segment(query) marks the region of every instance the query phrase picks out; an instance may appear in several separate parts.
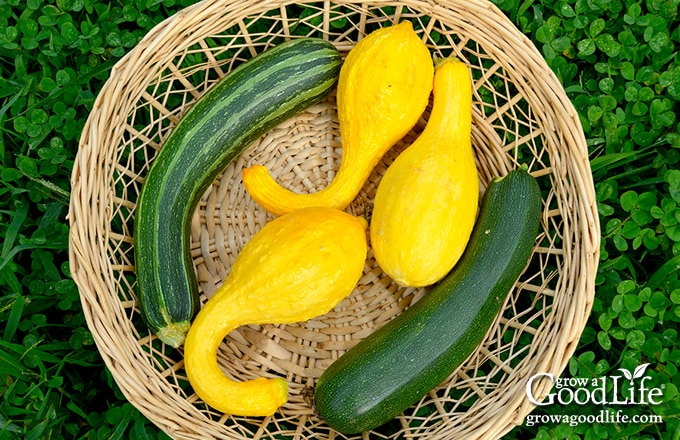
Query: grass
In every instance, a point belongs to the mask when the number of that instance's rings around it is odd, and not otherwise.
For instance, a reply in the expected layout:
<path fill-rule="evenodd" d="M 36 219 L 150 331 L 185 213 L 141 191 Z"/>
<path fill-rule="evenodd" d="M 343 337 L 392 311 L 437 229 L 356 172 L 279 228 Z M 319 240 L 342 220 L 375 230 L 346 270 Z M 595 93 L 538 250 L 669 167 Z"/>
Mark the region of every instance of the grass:
<path fill-rule="evenodd" d="M 194 0 L 136 1 L 66 0 L 0 0 L 0 293 L 0 439 L 160 439 L 167 438 L 124 399 L 101 360 L 85 322 L 76 287 L 69 274 L 67 213 L 70 174 L 81 129 L 97 94 L 115 62 L 131 49 L 150 28 Z M 653 439 L 676 440 L 680 438 L 679 367 L 680 278 L 680 120 L 680 23 L 677 0 L 498 0 L 494 1 L 538 47 L 562 83 L 581 118 L 588 142 L 602 229 L 601 264 L 596 278 L 597 292 L 591 317 L 567 372 L 568 377 L 598 379 L 635 370 L 646 363 L 647 386 L 663 390 L 660 404 L 625 406 L 626 415 L 661 415 L 664 423 L 574 423 L 557 419 L 518 427 L 505 438 L 568 439 Z M 535 415 L 594 414 L 616 406 L 568 404 L 539 407 Z"/>

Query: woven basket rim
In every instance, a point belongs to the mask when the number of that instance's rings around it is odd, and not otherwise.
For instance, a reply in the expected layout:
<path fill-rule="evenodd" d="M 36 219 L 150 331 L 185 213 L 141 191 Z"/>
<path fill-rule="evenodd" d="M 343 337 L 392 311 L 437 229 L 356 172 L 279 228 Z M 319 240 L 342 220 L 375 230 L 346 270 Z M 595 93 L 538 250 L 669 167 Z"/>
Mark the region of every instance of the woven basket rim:
<path fill-rule="evenodd" d="M 225 425 L 239 423 L 203 408 L 177 384 L 182 381 L 181 362 L 158 373 L 160 367 L 147 359 L 165 353 L 154 353 L 151 338 L 129 334 L 139 351 L 132 351 L 121 334 L 135 306 L 127 298 L 119 299 L 119 290 L 134 290 L 113 273 L 132 270 L 130 264 L 113 264 L 109 254 L 128 252 L 111 246 L 112 240 L 130 246 L 130 237 L 111 226 L 112 215 L 132 217 L 120 213 L 121 207 L 134 211 L 134 202 L 122 200 L 113 187 L 120 182 L 120 153 L 112 151 L 133 133 L 131 124 L 123 123 L 140 100 L 147 100 L 158 108 L 166 104 L 150 97 L 149 85 L 159 82 L 158 77 L 169 70 L 174 79 L 190 77 L 190 69 L 182 72 L 177 66 L 178 53 L 186 60 L 189 48 L 200 46 L 210 59 L 205 37 L 225 34 L 226 29 L 235 29 L 253 40 L 241 49 L 253 54 L 267 45 L 268 33 L 248 34 L 248 17 L 268 22 L 267 10 L 283 14 L 295 1 L 250 2 L 242 0 L 205 0 L 184 9 L 155 26 L 138 45 L 117 62 L 97 98 L 83 130 L 71 178 L 72 194 L 68 217 L 71 226 L 69 253 L 72 276 L 79 289 L 84 313 L 98 349 L 124 395 L 151 421 L 176 438 L 247 438 L 246 432 L 257 438 L 267 423 L 295 424 L 296 410 L 306 420 L 313 416 L 296 406 L 278 420 L 265 420 L 259 428 L 225 429 Z M 423 35 L 435 31 L 438 23 L 468 21 L 468 40 L 484 43 L 485 55 L 497 62 L 477 80 L 480 84 L 497 74 L 517 88 L 517 95 L 536 111 L 525 116 L 540 127 L 528 136 L 558 139 L 561 145 L 547 145 L 545 156 L 531 158 L 535 176 L 550 178 L 556 188 L 548 196 L 542 222 L 557 230 L 554 241 L 566 240 L 558 257 L 571 278 L 555 274 L 555 292 L 544 326 L 556 330 L 547 333 L 541 344 L 528 345 L 534 371 L 561 374 L 573 353 L 589 316 L 594 295 L 594 278 L 599 258 L 599 223 L 586 143 L 578 115 L 556 77 L 531 41 L 518 30 L 496 6 L 485 0 L 456 1 L 426 0 L 399 2 L 374 1 L 304 2 L 319 9 L 318 30 L 344 53 L 351 48 L 350 34 L 363 35 L 360 29 L 396 22 L 416 13 L 435 19 L 421 22 Z M 515 376 L 503 393 L 493 391 L 502 405 L 488 399 L 475 407 L 476 420 L 470 421 L 464 433 L 475 438 L 498 438 L 522 422 L 534 407 L 526 398 L 523 378 Z M 486 151 L 480 140 L 495 139 L 496 115 L 475 114 L 478 155 L 485 160 L 496 160 L 495 152 Z M 430 431 L 410 433 L 415 438 L 456 438 L 456 427 L 444 421 Z M 328 20 L 343 6 L 359 19 L 346 31 L 333 29 Z M 199 85 L 186 83 L 185 107 L 200 96 L 208 85 L 207 80 Z M 489 165 L 486 182 L 493 171 L 517 167 L 512 158 Z M 296 438 L 324 438 L 321 431 L 312 433 L 300 423 Z M 204 198 L 202 211 L 215 209 L 218 189 Z M 206 255 L 215 253 L 214 235 L 197 260 L 210 264 Z M 180 113 L 166 112 L 155 124 L 175 123 Z M 520 324 L 501 320 L 490 330 L 490 334 Z M 377 7 L 395 8 L 392 16 L 374 16 Z M 128 181 L 141 181 L 141 172 L 130 167 Z M 217 73 L 229 71 L 231 64 L 214 62 Z M 550 384 L 540 384 L 535 394 L 546 395 Z M 284 24 L 283 34 L 270 36 L 293 38 Z M 473 376 L 464 381 L 462 372 L 457 383 L 474 383 Z M 225 267 L 208 272 L 214 279 Z M 511 96 L 505 106 L 512 107 L 516 104 Z M 511 74 L 526 82 L 512 82 Z M 480 356 L 494 357 L 494 351 Z M 554 310 L 563 311 L 557 319 Z"/>

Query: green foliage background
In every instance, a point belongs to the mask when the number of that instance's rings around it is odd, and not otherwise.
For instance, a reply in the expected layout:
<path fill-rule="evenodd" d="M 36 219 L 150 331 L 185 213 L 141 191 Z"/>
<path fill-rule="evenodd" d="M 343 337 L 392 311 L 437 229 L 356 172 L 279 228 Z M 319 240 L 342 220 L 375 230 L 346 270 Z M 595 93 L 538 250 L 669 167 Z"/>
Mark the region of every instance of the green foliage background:
<path fill-rule="evenodd" d="M 69 273 L 67 250 L 69 181 L 80 132 L 95 98 L 111 69 L 154 25 L 196 0 L 114 0 L 0 0 L 0 324 L 0 439 L 148 439 L 167 438 L 124 399 L 101 361 L 83 316 L 76 287 Z M 518 28 L 533 40 L 558 76 L 581 117 L 588 142 L 602 228 L 602 258 L 597 277 L 597 293 L 592 315 L 568 370 L 569 376 L 597 378 L 649 362 L 650 386 L 664 388 L 663 404 L 626 408 L 627 414 L 659 414 L 665 418 L 663 424 L 583 424 L 553 423 L 517 427 L 506 438 L 569 439 L 680 439 L 678 323 L 680 319 L 680 120 L 680 31 L 677 0 L 494 0 Z M 597 413 L 600 406 L 552 406 L 539 408 L 535 414 Z"/>

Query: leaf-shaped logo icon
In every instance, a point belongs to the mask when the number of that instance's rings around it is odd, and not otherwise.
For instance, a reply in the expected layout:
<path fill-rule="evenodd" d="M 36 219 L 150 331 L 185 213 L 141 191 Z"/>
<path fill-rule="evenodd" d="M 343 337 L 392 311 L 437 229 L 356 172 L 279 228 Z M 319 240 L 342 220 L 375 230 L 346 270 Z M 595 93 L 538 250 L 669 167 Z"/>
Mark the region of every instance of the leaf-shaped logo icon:
<path fill-rule="evenodd" d="M 637 367 L 635 370 L 631 380 L 644 376 L 645 372 L 647 368 L 650 364 L 648 362 Z"/>
<path fill-rule="evenodd" d="M 632 383 L 634 379 L 640 378 L 640 377 L 644 376 L 645 372 L 647 368 L 650 364 L 649 363 L 645 363 L 635 368 L 634 372 L 631 374 L 628 370 L 624 369 L 618 369 L 618 371 L 621 371 L 626 379 L 630 381 Z"/>
<path fill-rule="evenodd" d="M 626 379 L 632 381 L 633 377 L 629 371 L 625 369 L 618 369 L 618 371 L 621 371 Z"/>

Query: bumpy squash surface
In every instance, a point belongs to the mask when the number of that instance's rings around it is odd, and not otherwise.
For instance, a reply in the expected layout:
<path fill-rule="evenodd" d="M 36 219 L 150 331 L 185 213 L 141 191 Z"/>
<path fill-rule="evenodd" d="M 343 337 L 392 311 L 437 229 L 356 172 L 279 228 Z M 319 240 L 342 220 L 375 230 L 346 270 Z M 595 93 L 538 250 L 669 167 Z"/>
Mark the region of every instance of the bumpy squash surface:
<path fill-rule="evenodd" d="M 478 175 L 471 144 L 471 104 L 472 96 L 470 72 L 466 64 L 454 59 L 446 59 L 439 62 L 434 73 L 433 106 L 431 114 L 423 133 L 389 166 L 379 185 L 374 202 L 370 231 L 371 243 L 376 259 L 383 270 L 401 285 L 420 287 L 432 284 L 444 277 L 459 259 L 469 239 L 477 213 L 479 192 Z"/>
<path fill-rule="evenodd" d="M 218 347 L 226 335 L 237 327 L 250 324 L 281 324 L 304 321 L 328 312 L 352 291 L 362 274 L 367 251 L 366 220 L 341 211 L 327 208 L 308 208 L 282 216 L 270 222 L 251 238 L 238 255 L 225 282 L 200 311 L 189 329 L 184 346 L 185 367 L 188 378 L 197 395 L 213 408 L 229 414 L 249 416 L 266 416 L 272 414 L 287 401 L 287 384 L 284 378 L 239 381 L 229 378 L 220 370 L 216 358 Z"/>
<path fill-rule="evenodd" d="M 343 209 L 355 198 L 376 164 L 393 145 L 408 133 L 418 120 L 427 105 L 432 87 L 434 67 L 428 48 L 417 35 L 409 21 L 374 31 L 358 42 L 348 54 L 341 68 L 338 82 L 337 105 L 342 145 L 342 160 L 335 178 L 326 188 L 314 193 L 299 194 L 283 188 L 272 178 L 265 167 L 258 165 L 243 170 L 243 180 L 245 187 L 254 200 L 270 212 L 276 215 L 311 206 L 322 206 Z"/>

